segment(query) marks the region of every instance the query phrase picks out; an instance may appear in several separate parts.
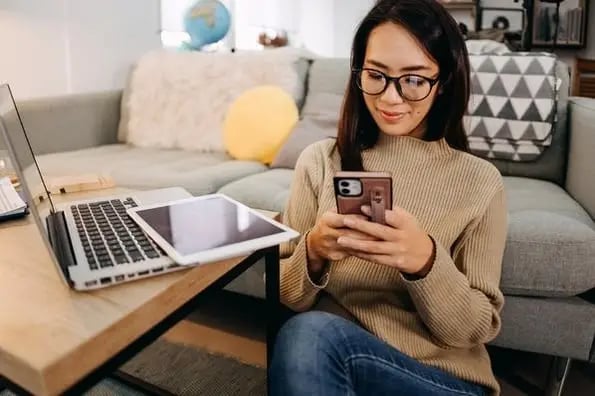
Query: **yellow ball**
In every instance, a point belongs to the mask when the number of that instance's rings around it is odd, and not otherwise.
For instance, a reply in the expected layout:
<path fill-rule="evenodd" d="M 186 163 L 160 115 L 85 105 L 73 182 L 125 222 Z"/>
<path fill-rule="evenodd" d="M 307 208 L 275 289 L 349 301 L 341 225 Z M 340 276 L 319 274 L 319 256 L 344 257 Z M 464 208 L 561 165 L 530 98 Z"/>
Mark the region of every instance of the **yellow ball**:
<path fill-rule="evenodd" d="M 235 159 L 259 161 L 265 164 L 270 164 L 279 150 L 290 134 L 299 118 L 299 112 L 293 98 L 281 88 L 276 86 L 259 86 L 243 93 L 232 103 L 225 117 L 223 130 L 224 136 L 224 144 L 229 154 Z"/>

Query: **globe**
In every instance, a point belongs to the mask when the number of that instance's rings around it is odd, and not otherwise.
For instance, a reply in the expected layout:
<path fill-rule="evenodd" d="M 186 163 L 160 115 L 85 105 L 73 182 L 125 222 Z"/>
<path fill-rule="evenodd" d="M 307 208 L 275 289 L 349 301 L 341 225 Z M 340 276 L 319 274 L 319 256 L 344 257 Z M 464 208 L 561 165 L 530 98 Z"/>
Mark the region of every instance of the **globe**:
<path fill-rule="evenodd" d="M 199 0 L 192 6 L 188 10 L 184 16 L 184 26 L 190 38 L 190 42 L 186 45 L 195 50 L 200 50 L 203 46 L 215 43 L 223 39 L 229 31 L 230 25 L 230 14 L 227 8 L 218 0 Z"/>

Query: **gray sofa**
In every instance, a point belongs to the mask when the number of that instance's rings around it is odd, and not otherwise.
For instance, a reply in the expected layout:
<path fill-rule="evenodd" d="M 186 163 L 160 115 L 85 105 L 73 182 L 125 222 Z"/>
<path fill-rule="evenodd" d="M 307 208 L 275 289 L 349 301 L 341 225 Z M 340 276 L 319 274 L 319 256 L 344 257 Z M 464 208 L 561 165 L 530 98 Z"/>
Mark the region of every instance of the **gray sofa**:
<path fill-rule="evenodd" d="M 595 151 L 595 99 L 568 98 L 568 69 L 561 62 L 558 66 L 563 81 L 558 110 L 558 122 L 553 144 L 537 161 L 530 163 L 494 162 L 504 176 L 510 212 L 508 240 L 503 265 L 501 287 L 506 296 L 501 333 L 492 345 L 555 356 L 550 391 L 555 393 L 561 387 L 570 360 L 595 361 L 595 298 L 595 167 L 592 162 Z M 110 172 L 119 185 L 137 189 L 146 189 L 170 186 L 184 186 L 194 195 L 222 192 L 253 207 L 283 212 L 294 170 L 267 167 L 259 163 L 232 160 L 226 153 L 201 154 L 189 152 L 134 148 L 119 142 L 117 136 L 122 92 L 106 92 L 26 101 L 19 103 L 24 123 L 39 154 L 42 170 L 49 174 L 61 174 L 91 172 Z M 315 59 L 310 62 L 303 81 L 306 93 L 305 102 L 325 94 L 342 95 L 348 75 L 348 59 Z M 256 268 L 229 286 L 232 291 L 263 297 L 262 266 Z"/>

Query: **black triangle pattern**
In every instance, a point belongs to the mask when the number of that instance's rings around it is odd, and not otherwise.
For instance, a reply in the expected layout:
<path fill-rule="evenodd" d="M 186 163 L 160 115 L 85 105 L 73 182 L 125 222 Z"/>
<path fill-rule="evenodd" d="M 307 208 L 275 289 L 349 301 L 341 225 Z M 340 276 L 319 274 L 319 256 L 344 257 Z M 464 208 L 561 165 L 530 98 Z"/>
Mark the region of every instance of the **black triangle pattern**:
<path fill-rule="evenodd" d="M 495 137 L 498 138 L 505 139 L 509 139 L 513 140 L 514 139 L 512 134 L 510 130 L 509 122 L 505 122 L 503 126 L 500 129 Z"/>
<path fill-rule="evenodd" d="M 489 137 L 489 135 L 486 127 L 482 119 L 480 121 L 473 130 L 472 132 L 472 136 L 478 136 L 485 137 Z"/>
<path fill-rule="evenodd" d="M 492 111 L 486 98 L 483 98 L 481 103 L 480 104 L 476 109 L 474 113 L 475 116 L 488 117 L 494 117 L 494 115 Z"/>
<path fill-rule="evenodd" d="M 514 57 L 510 57 L 510 59 L 505 65 L 501 71 L 501 73 L 506 74 L 521 74 L 521 70 L 520 69 L 515 61 Z"/>
<path fill-rule="evenodd" d="M 476 73 L 471 73 L 471 93 L 474 94 L 483 95 L 484 93 Z"/>
<path fill-rule="evenodd" d="M 541 64 L 537 58 L 535 58 L 531 63 L 527 69 L 525 73 L 525 74 L 530 75 L 541 75 L 545 74 L 545 72 Z"/>
<path fill-rule="evenodd" d="M 526 121 L 543 121 L 543 120 L 539 111 L 535 104 L 536 103 L 532 101 L 527 110 L 523 116 L 521 120 Z"/>
<path fill-rule="evenodd" d="M 528 141 L 538 140 L 538 138 L 532 122 L 531 122 L 525 132 L 521 138 L 521 140 L 530 140 Z"/>
<path fill-rule="evenodd" d="M 489 73 L 496 73 L 498 72 L 495 65 L 490 57 L 488 56 L 481 65 L 479 69 L 478 68 L 478 72 Z"/>
<path fill-rule="evenodd" d="M 490 89 L 488 93 L 488 95 L 504 97 L 507 97 L 508 95 L 505 88 L 503 83 L 500 77 L 498 76 Z"/>
<path fill-rule="evenodd" d="M 510 100 L 508 100 L 500 112 L 496 117 L 508 120 L 516 120 L 517 116 L 513 106 Z"/>
<path fill-rule="evenodd" d="M 546 78 L 537 92 L 535 96 L 535 98 L 541 98 L 548 99 L 553 97 L 554 95 L 554 91 L 550 83 L 549 79 Z"/>
<path fill-rule="evenodd" d="M 511 96 L 511 97 L 524 98 L 532 98 L 532 96 L 528 86 L 524 78 L 521 78 Z"/>

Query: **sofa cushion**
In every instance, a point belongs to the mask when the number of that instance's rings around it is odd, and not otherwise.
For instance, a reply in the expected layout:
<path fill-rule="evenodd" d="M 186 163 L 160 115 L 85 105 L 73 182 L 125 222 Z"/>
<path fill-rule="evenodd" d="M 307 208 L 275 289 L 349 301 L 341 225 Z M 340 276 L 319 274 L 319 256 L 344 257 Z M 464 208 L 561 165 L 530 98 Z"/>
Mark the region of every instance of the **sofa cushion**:
<path fill-rule="evenodd" d="M 243 161 L 234 161 L 224 153 L 200 153 L 177 150 L 168 150 L 141 148 L 134 148 L 126 145 L 116 144 L 69 152 L 48 154 L 38 157 L 42 171 L 48 176 L 77 175 L 88 173 L 105 173 L 112 176 L 117 185 L 123 187 L 143 190 L 173 186 L 180 186 L 186 188 L 192 195 L 200 195 L 215 192 L 222 186 L 236 180 L 266 170 L 265 166 L 257 162 Z"/>
<path fill-rule="evenodd" d="M 551 144 L 556 111 L 558 81 L 555 71 L 556 55 L 541 53 L 513 53 L 504 54 L 470 54 L 471 76 L 471 95 L 466 121 L 471 151 L 485 158 L 497 158 L 517 162 L 527 162 L 536 160 Z"/>
<path fill-rule="evenodd" d="M 218 192 L 222 193 L 247 205 L 254 208 L 273 211 L 283 213 L 289 194 L 290 185 L 292 180 L 293 170 L 287 169 L 271 169 L 271 170 L 249 176 L 231 183 L 221 188 Z"/>
<path fill-rule="evenodd" d="M 509 214 L 509 230 L 507 244 L 504 256 L 501 288 L 507 294 L 531 296 L 574 296 L 595 287 L 595 225 L 589 215 L 563 189 L 552 183 L 533 179 L 513 177 L 504 177 L 508 200 Z"/>
<path fill-rule="evenodd" d="M 271 164 L 271 168 L 284 168 L 293 169 L 302 151 L 311 144 L 327 138 L 335 138 L 337 134 L 340 111 L 343 99 L 342 95 L 330 93 L 319 92 L 317 93 L 310 93 L 302 110 L 301 118 L 293 129 L 290 135 L 277 154 Z"/>
<path fill-rule="evenodd" d="M 561 61 L 557 61 L 555 70 L 556 78 L 560 79 L 560 86 L 558 91 L 556 119 L 551 144 L 541 155 L 537 160 L 529 162 L 518 162 L 499 159 L 489 159 L 500 171 L 505 176 L 512 176 L 527 177 L 550 181 L 562 185 L 565 175 L 568 146 L 568 127 L 567 123 L 569 84 L 570 82 L 568 65 Z"/>

